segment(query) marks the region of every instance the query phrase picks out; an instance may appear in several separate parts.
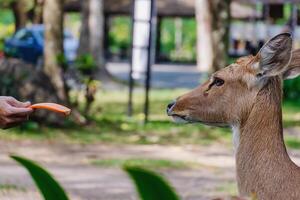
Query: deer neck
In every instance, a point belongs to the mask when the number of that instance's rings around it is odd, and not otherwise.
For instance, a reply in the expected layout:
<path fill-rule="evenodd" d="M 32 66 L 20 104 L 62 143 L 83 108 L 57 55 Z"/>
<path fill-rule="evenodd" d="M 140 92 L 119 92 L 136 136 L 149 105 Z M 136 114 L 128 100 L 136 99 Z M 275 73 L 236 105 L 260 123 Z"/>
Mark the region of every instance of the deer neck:
<path fill-rule="evenodd" d="M 237 177 L 239 189 L 242 194 L 247 194 L 255 192 L 269 183 L 273 185 L 277 175 L 284 175 L 278 172 L 285 172 L 281 169 L 290 169 L 291 165 L 294 165 L 288 155 L 284 144 L 282 122 L 281 99 L 281 82 L 280 78 L 274 78 L 258 93 L 256 101 L 246 120 L 240 124 L 239 129 L 240 134 L 239 137 L 239 144 L 236 153 Z"/>

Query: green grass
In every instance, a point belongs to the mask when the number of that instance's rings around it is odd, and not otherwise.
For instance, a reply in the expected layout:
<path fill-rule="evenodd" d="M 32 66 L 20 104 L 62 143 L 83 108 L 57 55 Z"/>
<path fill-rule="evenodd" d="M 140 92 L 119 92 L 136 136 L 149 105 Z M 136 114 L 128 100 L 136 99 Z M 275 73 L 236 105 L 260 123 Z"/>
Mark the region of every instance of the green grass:
<path fill-rule="evenodd" d="M 26 189 L 22 187 L 12 184 L 0 184 L 0 191 L 13 191 L 11 190 L 17 191 L 15 190 L 20 191 L 26 191 Z"/>
<path fill-rule="evenodd" d="M 289 101 L 285 101 L 283 107 L 283 123 L 284 127 L 287 127 L 300 126 L 300 104 L 297 102 Z"/>
<path fill-rule="evenodd" d="M 221 185 L 218 186 L 216 190 L 219 192 L 225 193 L 227 195 L 229 194 L 230 196 L 234 196 L 238 195 L 237 185 L 235 181 L 233 182 L 229 182 L 225 184 Z"/>
<path fill-rule="evenodd" d="M 143 95 L 144 93 L 137 91 L 134 97 L 134 115 L 130 118 L 126 116 L 127 102 L 127 95 L 126 91 L 100 92 L 97 97 L 97 101 L 93 106 L 91 116 L 92 123 L 89 126 L 81 127 L 74 125 L 59 129 L 55 127 L 47 126 L 39 126 L 31 122 L 21 127 L 8 130 L 0 130 L 0 139 L 16 140 L 20 139 L 49 140 L 82 143 L 96 143 L 101 142 L 123 144 L 201 144 L 205 145 L 215 142 L 231 143 L 231 134 L 229 129 L 212 128 L 198 124 L 176 124 L 171 121 L 165 112 L 166 105 L 173 99 L 187 91 L 185 90 L 154 90 L 151 94 L 150 120 L 148 124 L 144 125 L 142 112 L 143 108 Z"/>
<path fill-rule="evenodd" d="M 285 143 L 289 148 L 294 149 L 300 149 L 300 139 L 295 137 L 289 136 L 285 136 Z"/>
<path fill-rule="evenodd" d="M 48 126 L 39 126 L 34 123 L 28 123 L 20 128 L 0 131 L 0 139 L 15 140 L 33 139 L 34 140 L 49 140 L 85 144 L 96 143 L 133 144 L 191 144 L 208 145 L 214 143 L 220 143 L 231 146 L 231 130 L 227 128 L 218 128 L 210 127 L 199 124 L 174 124 L 171 120 L 165 113 L 166 105 L 175 98 L 187 92 L 187 90 L 179 89 L 173 90 L 155 90 L 151 91 L 150 100 L 150 120 L 148 124 L 144 125 L 142 112 L 143 108 L 144 93 L 140 91 L 136 91 L 134 98 L 134 115 L 130 118 L 126 116 L 127 106 L 127 91 L 102 91 L 97 95 L 97 99 L 92 108 L 91 117 L 91 125 L 82 127 L 71 124 L 64 128 L 59 128 Z M 283 106 L 283 111 L 284 127 L 300 126 L 300 105 L 295 102 L 285 102 Z M 287 137 L 287 145 L 291 148 L 296 148 L 296 143 L 300 143 L 296 138 Z M 77 96 L 79 100 L 83 99 L 82 96 Z"/>
<path fill-rule="evenodd" d="M 192 167 L 197 165 L 194 163 L 189 163 L 181 161 L 176 161 L 161 159 L 155 159 L 137 158 L 123 159 L 119 159 L 115 158 L 117 159 L 101 159 L 93 160 L 92 159 L 91 164 L 101 167 L 115 167 L 119 168 L 123 166 L 134 167 L 138 167 L 154 169 L 184 169 Z"/>

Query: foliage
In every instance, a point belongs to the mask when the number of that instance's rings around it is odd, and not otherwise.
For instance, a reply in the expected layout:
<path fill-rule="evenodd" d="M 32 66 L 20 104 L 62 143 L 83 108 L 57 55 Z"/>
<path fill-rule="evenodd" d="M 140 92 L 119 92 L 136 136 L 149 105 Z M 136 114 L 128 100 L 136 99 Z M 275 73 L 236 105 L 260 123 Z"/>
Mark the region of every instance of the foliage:
<path fill-rule="evenodd" d="M 72 35 L 78 38 L 80 37 L 80 33 L 81 19 L 81 13 L 77 12 L 65 12 L 64 17 L 65 15 L 64 22 L 64 28 L 72 33 Z"/>
<path fill-rule="evenodd" d="M 92 55 L 88 54 L 86 54 L 78 57 L 75 63 L 76 66 L 78 70 L 81 74 L 81 81 L 85 86 L 85 107 L 84 112 L 83 110 L 85 116 L 88 116 L 91 106 L 95 99 L 95 95 L 100 85 L 100 81 L 95 80 L 94 73 L 96 72 L 97 66 L 97 65 Z"/>
<path fill-rule="evenodd" d="M 23 187 L 18 186 L 13 184 L 0 184 L 0 191 L 7 191 L 11 190 L 16 191 L 14 190 L 23 191 L 23 192 L 27 190 Z"/>
<path fill-rule="evenodd" d="M 181 46 L 182 46 L 180 50 L 176 49 L 175 42 L 175 35 L 176 31 L 175 22 L 176 19 L 172 18 L 164 18 L 166 19 L 162 19 L 161 26 L 161 34 L 160 49 L 162 56 L 173 61 L 195 61 L 196 59 L 196 21 L 193 19 L 180 19 L 182 24 L 182 29 L 181 27 L 182 35 L 182 42 Z"/>
<path fill-rule="evenodd" d="M 57 54 L 56 57 L 57 62 L 61 67 L 65 72 L 68 68 L 68 64 L 67 59 L 64 54 L 65 53 L 59 53 L 61 54 Z"/>
<path fill-rule="evenodd" d="M 131 42 L 131 21 L 130 17 L 118 16 L 117 17 L 113 17 L 111 20 L 111 26 L 110 30 L 108 34 L 109 52 L 114 55 L 118 55 L 122 58 L 128 57 L 129 55 L 129 50 Z"/>
<path fill-rule="evenodd" d="M 181 49 L 175 49 L 175 34 L 176 30 L 174 18 L 163 18 L 161 22 L 161 37 L 160 46 L 161 56 L 165 59 L 172 61 L 196 61 L 196 23 L 195 19 L 187 19 L 189 18 L 180 19 L 182 22 L 182 42 Z M 131 41 L 131 21 L 129 17 L 115 17 L 111 19 L 111 24 L 110 28 L 108 41 L 109 47 L 109 53 L 113 55 L 117 55 L 123 59 L 129 56 L 130 45 Z"/>
<path fill-rule="evenodd" d="M 33 161 L 27 159 L 19 156 L 13 155 L 10 157 L 27 169 L 34 180 L 41 193 L 44 197 L 45 200 L 67 200 L 69 199 L 66 194 L 64 190 L 57 181 L 53 178 L 51 174 L 44 169 Z"/>
<path fill-rule="evenodd" d="M 164 178 L 152 171 L 137 167 L 131 167 L 125 166 L 124 169 L 130 176 L 133 180 L 135 184 L 139 194 L 141 200 L 153 200 L 157 199 L 170 200 L 179 200 L 178 196 L 174 190 L 168 183 Z"/>
<path fill-rule="evenodd" d="M 156 169 L 182 169 L 191 167 L 196 165 L 196 163 L 188 163 L 180 161 L 176 161 L 160 159 L 156 159 L 138 158 L 120 159 L 114 158 L 116 159 L 102 159 L 92 160 L 91 163 L 97 166 L 102 167 L 120 167 L 124 165 L 128 166 L 129 167 L 133 166 L 138 167 Z"/>
<path fill-rule="evenodd" d="M 13 26 L 14 20 L 13 14 L 12 14 L 11 10 L 7 9 L 1 9 L 0 16 L 0 24 L 3 25 L 9 25 Z"/>
<path fill-rule="evenodd" d="M 285 139 L 285 142 L 287 146 L 293 149 L 300 149 L 300 141 L 295 137 L 289 137 Z"/>
<path fill-rule="evenodd" d="M 133 166 L 129 166 L 125 165 L 124 170 L 131 176 L 135 183 L 137 188 L 140 195 L 140 199 L 143 200 L 163 199 L 166 200 L 179 200 L 178 196 L 173 189 L 163 177 L 149 170 Z M 29 159 L 14 155 L 10 157 L 27 169 L 38 187 L 45 200 L 69 200 L 64 190 L 56 180 L 45 169 Z M 11 188 L 11 186 L 8 187 Z"/>
<path fill-rule="evenodd" d="M 298 76 L 298 78 L 287 80 L 284 81 L 284 97 L 290 100 L 294 100 L 298 101 L 300 98 L 300 79 Z"/>
<path fill-rule="evenodd" d="M 97 67 L 92 55 L 88 54 L 87 54 L 79 56 L 76 60 L 75 63 L 76 68 L 82 73 L 82 75 L 86 76 L 90 76 L 96 68 Z"/>
<path fill-rule="evenodd" d="M 14 2 L 15 1 L 17 0 L 1 0 L 0 3 L 0 7 L 3 8 L 8 7 L 10 3 Z"/>
<path fill-rule="evenodd" d="M 0 31 L 1 29 L 0 34 L 0 51 L 2 51 L 4 47 L 4 40 L 10 36 L 14 33 L 14 26 L 11 24 L 0 23 Z M 1 17 L 1 16 L 0 14 L 0 19 Z M 0 12 L 1 13 L 1 10 Z"/>
<path fill-rule="evenodd" d="M 127 165 L 126 162 L 123 166 L 124 171 L 126 171 L 133 181 L 139 194 L 140 200 L 153 200 L 157 199 L 170 200 L 178 200 L 180 199 L 177 193 L 164 177 L 160 175 L 153 171 L 133 165 Z M 45 200 L 67 200 L 69 199 L 66 194 L 64 189 L 60 185 L 45 169 L 34 162 L 26 158 L 14 155 L 11 155 L 11 158 L 18 162 L 21 165 L 28 170 L 31 176 L 39 189 Z M 235 193 L 236 189 L 236 184 L 231 184 L 225 186 L 219 187 L 218 190 L 226 191 L 231 190 L 231 193 Z M 0 185 L 0 190 L 20 189 L 23 191 L 26 190 L 15 185 Z M 254 195 L 251 199 L 256 199 Z"/>
<path fill-rule="evenodd" d="M 88 126 L 80 127 L 71 123 L 64 128 L 60 128 L 48 126 L 41 126 L 39 127 L 35 124 L 25 124 L 20 128 L 5 130 L 0 130 L 0 140 L 23 140 L 25 139 L 58 141 L 85 144 L 103 143 L 116 144 L 167 144 L 171 145 L 190 144 L 202 145 L 219 144 L 226 145 L 232 147 L 232 135 L 230 129 L 226 129 L 210 127 L 199 124 L 187 124 L 185 125 L 173 123 L 171 119 L 166 115 L 165 110 L 166 105 L 173 99 L 183 94 L 188 91 L 183 89 L 161 90 L 155 89 L 151 91 L 150 100 L 150 120 L 147 125 L 143 125 L 143 114 L 141 114 L 144 101 L 144 93 L 138 90 L 134 95 L 134 115 L 130 118 L 126 117 L 127 99 L 127 91 L 123 90 L 109 91 L 101 90 L 97 92 L 94 103 L 91 108 L 90 117 L 91 122 Z M 299 116 L 300 110 L 299 102 L 285 101 L 283 105 L 283 123 L 284 127 L 289 127 L 300 126 Z M 78 100 L 78 106 L 81 111 L 85 108 L 85 100 L 84 93 L 75 96 L 71 91 L 71 97 L 72 101 Z M 291 138 L 290 134 L 284 134 L 285 140 L 292 140 L 300 142 L 300 138 Z M 291 143 L 286 143 L 289 148 L 296 147 Z"/>

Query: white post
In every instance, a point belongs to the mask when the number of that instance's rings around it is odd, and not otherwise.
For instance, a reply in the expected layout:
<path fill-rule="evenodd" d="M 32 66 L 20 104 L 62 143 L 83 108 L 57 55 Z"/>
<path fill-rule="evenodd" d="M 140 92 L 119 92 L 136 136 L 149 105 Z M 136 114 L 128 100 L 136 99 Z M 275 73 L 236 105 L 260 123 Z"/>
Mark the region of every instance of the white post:
<path fill-rule="evenodd" d="M 211 21 L 211 17 L 209 5 L 209 0 L 197 0 L 195 1 L 196 5 L 196 9 L 197 27 L 197 66 L 199 71 L 202 72 L 208 72 L 212 69 L 213 61 L 213 44 L 211 30 L 212 32 Z"/>
<path fill-rule="evenodd" d="M 135 79 L 139 79 L 143 78 L 146 72 L 148 63 L 149 55 L 150 40 L 151 22 L 151 15 L 152 1 L 150 0 L 135 0 L 134 7 L 133 25 L 133 29 L 132 62 L 133 78 Z"/>

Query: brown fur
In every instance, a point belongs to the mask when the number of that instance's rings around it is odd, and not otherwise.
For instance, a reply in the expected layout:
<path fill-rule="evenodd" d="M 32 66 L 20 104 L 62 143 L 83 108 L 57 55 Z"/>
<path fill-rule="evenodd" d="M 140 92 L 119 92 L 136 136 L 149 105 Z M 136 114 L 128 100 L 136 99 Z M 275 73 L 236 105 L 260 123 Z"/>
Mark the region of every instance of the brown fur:
<path fill-rule="evenodd" d="M 239 146 L 236 153 L 236 164 L 238 188 L 242 195 L 249 195 L 255 193 L 260 200 L 293 200 L 300 199 L 300 169 L 292 162 L 287 153 L 283 139 L 282 116 L 281 102 L 282 96 L 282 74 L 272 76 L 265 81 L 257 82 L 257 70 L 254 66 L 262 59 L 257 55 L 240 58 L 233 64 L 216 72 L 209 81 L 188 93 L 178 98 L 169 115 L 182 117 L 185 121 L 200 122 L 211 125 L 238 125 L 240 132 Z M 292 59 L 287 69 L 299 68 L 300 64 L 300 49 L 293 52 Z M 215 76 L 224 80 L 223 86 L 211 86 Z M 286 73 L 290 70 L 283 72 L 284 66 L 280 66 L 281 73 Z M 283 63 L 288 63 L 288 60 L 279 60 Z M 272 74 L 277 72 L 272 68 Z"/>
<path fill-rule="evenodd" d="M 241 124 L 240 143 L 236 158 L 238 187 L 241 194 L 246 195 L 253 193 L 257 194 L 258 199 L 287 200 L 292 199 L 300 199 L 300 170 L 290 159 L 286 151 L 283 139 L 281 104 L 281 81 L 279 77 L 275 77 L 270 80 L 266 87 L 261 90 L 256 97 L 256 101 L 247 120 Z"/>

